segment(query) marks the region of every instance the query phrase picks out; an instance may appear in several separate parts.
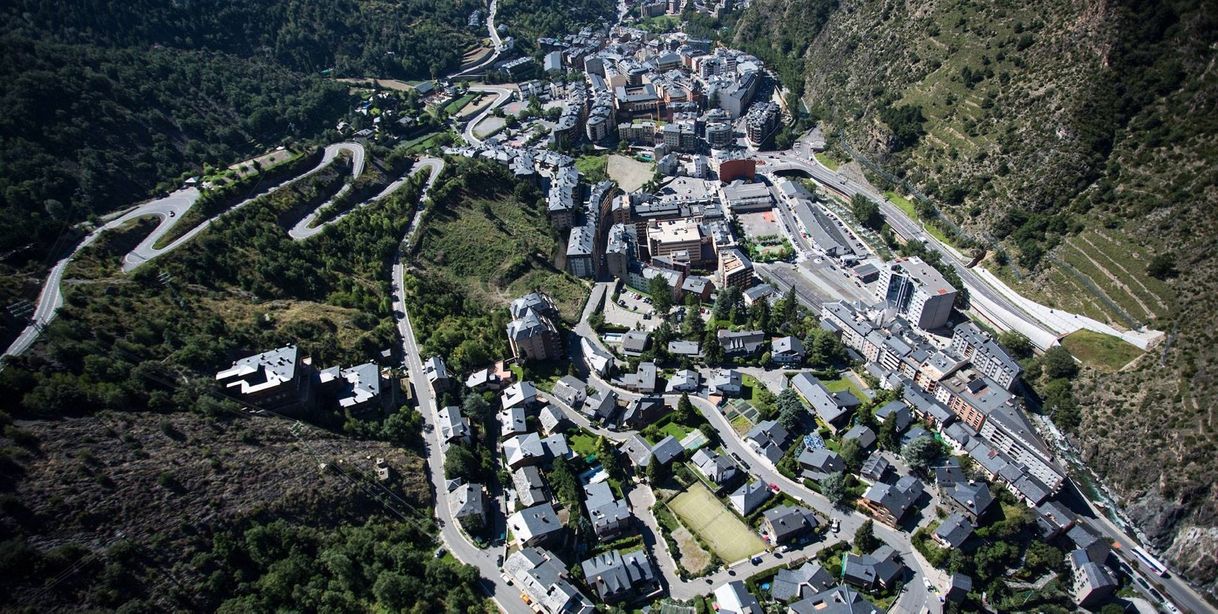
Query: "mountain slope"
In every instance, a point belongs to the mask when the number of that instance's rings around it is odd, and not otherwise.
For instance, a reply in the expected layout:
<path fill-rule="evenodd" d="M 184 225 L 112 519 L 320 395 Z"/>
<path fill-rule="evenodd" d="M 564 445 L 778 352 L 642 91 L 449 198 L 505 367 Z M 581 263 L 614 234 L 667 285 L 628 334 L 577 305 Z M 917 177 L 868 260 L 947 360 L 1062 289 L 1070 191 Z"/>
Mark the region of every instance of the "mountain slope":
<path fill-rule="evenodd" d="M 1211 366 L 1218 363 L 1213 331 L 1218 321 L 1211 306 L 1218 275 L 1211 251 L 1218 228 L 1218 77 L 1215 73 L 1216 18 L 1201 3 L 1125 1 L 1071 3 L 1043 0 L 1027 3 L 932 2 L 911 4 L 880 0 L 759 0 L 742 15 L 735 30 L 736 43 L 761 53 L 829 126 L 832 155 L 862 160 L 877 186 L 927 198 L 917 204 L 921 216 L 941 227 L 957 246 L 987 248 L 987 264 L 1022 291 L 1044 302 L 1128 328 L 1144 325 L 1175 333 L 1171 342 L 1115 372 L 1088 366 L 1073 384 L 1083 417 L 1073 436 L 1076 445 L 1156 546 L 1166 549 L 1181 570 L 1215 592 L 1218 561 L 1195 552 L 1212 552 L 1218 531 L 1218 503 L 1212 477 L 1218 469 L 1218 421 L 1211 410 L 1218 398 Z"/>

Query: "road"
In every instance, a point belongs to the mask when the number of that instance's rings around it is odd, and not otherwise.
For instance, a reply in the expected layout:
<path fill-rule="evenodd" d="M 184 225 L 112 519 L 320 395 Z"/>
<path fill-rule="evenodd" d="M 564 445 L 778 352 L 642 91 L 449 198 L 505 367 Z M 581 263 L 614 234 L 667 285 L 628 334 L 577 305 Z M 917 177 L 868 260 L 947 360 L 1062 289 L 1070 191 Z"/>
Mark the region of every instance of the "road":
<path fill-rule="evenodd" d="M 472 85 L 468 88 L 471 91 L 496 94 L 496 99 L 489 105 L 482 110 L 466 124 L 462 136 L 469 145 L 480 145 L 484 142 L 475 135 L 475 127 L 501 106 L 510 100 L 517 90 L 513 86 L 499 85 Z"/>
<path fill-rule="evenodd" d="M 451 74 L 447 78 L 451 79 L 474 74 L 480 71 L 487 66 L 493 64 L 499 57 L 503 50 L 503 43 L 497 31 L 495 21 L 497 13 L 497 0 L 491 0 L 486 21 L 489 38 L 491 39 L 493 46 L 492 52 L 489 56 L 478 63 L 464 70 Z"/>
<path fill-rule="evenodd" d="M 755 157 L 762 162 L 759 172 L 769 175 L 783 171 L 801 171 L 831 190 L 849 198 L 860 194 L 876 202 L 895 233 L 909 240 L 923 241 L 928 247 L 937 251 L 955 269 L 969 291 L 973 309 L 980 315 L 1002 329 L 1019 331 L 1044 350 L 1054 345 L 1059 337 L 1083 328 L 1119 337 L 1143 349 L 1151 347 L 1163 337 L 1160 331 L 1122 331 L 1087 317 L 1050 308 L 1021 296 L 983 267 L 966 268 L 962 255 L 924 231 L 920 223 L 910 218 L 899 208 L 881 195 L 820 164 L 815 158 L 801 153 L 798 144 L 795 150 L 759 153 Z"/>
<path fill-rule="evenodd" d="M 164 247 L 156 248 L 155 244 L 183 219 L 183 214 L 197 202 L 201 194 L 195 187 L 176 191 L 165 197 L 141 204 L 116 217 L 89 233 L 71 253 L 56 263 L 49 273 L 40 292 L 30 323 L 5 351 L 3 357 L 22 354 L 29 349 L 45 327 L 52 321 L 63 303 L 62 286 L 64 272 L 71 261 L 80 251 L 90 246 L 103 234 L 138 219 L 155 216 L 161 220 L 157 227 L 123 258 L 122 271 L 128 273 L 148 261 L 170 252 L 187 243 L 209 226 L 216 218 L 308 177 L 327 167 L 343 152 L 352 154 L 353 176 L 357 178 L 364 168 L 365 154 L 363 146 L 358 143 L 349 142 L 327 145 L 320 161 L 314 168 L 263 191 L 204 221 Z"/>

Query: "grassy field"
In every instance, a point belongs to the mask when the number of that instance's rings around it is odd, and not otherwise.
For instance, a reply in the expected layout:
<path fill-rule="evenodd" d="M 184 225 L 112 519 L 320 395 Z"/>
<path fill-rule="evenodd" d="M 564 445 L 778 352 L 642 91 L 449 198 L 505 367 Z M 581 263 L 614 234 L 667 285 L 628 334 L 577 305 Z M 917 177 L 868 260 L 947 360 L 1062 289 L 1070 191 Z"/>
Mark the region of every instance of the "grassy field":
<path fill-rule="evenodd" d="M 1115 337 L 1087 330 L 1080 330 L 1064 337 L 1061 341 L 1062 345 L 1076 358 L 1091 367 L 1106 371 L 1116 371 L 1143 354 L 1138 348 Z"/>
<path fill-rule="evenodd" d="M 579 456 L 584 457 L 595 454 L 596 448 L 597 436 L 587 432 L 581 431 L 570 436 L 571 449 Z"/>
<path fill-rule="evenodd" d="M 694 429 L 685 426 L 674 422 L 669 422 L 660 429 L 665 436 L 672 436 L 679 440 L 683 439 L 688 434 Z"/>
<path fill-rule="evenodd" d="M 835 171 L 839 168 L 840 164 L 839 162 L 823 152 L 821 153 L 816 153 L 815 156 L 818 162 L 831 170 Z"/>
<path fill-rule="evenodd" d="M 719 558 L 726 562 L 734 562 L 748 557 L 764 550 L 765 545 L 760 538 L 705 487 L 699 483 L 694 485 L 670 501 L 668 505 L 687 527 L 712 549 Z"/>
<path fill-rule="evenodd" d="M 831 392 L 835 392 L 848 391 L 855 395 L 861 401 L 865 401 L 867 398 L 862 389 L 857 386 L 850 378 L 844 376 L 834 380 L 822 380 L 822 384 Z"/>
<path fill-rule="evenodd" d="M 585 180 L 590 183 L 595 183 L 603 180 L 608 177 L 608 155 L 587 155 L 576 158 L 575 165 L 578 171 L 585 176 Z"/>

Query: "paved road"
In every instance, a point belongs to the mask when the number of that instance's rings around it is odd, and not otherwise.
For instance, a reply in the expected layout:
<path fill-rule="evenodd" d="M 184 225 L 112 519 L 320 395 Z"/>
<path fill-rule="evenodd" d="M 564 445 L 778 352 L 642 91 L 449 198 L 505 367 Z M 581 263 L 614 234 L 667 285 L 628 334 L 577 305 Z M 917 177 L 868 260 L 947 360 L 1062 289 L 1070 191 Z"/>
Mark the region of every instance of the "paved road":
<path fill-rule="evenodd" d="M 499 85 L 470 85 L 469 91 L 497 94 L 496 99 L 489 105 L 483 109 L 472 119 L 466 125 L 463 132 L 463 138 L 471 145 L 479 145 L 484 141 L 475 135 L 475 127 L 494 112 L 498 108 L 510 100 L 513 95 L 517 90 L 513 86 Z"/>
<path fill-rule="evenodd" d="M 801 145 L 794 150 L 762 153 L 754 157 L 766 163 L 758 170 L 768 174 L 785 170 L 798 170 L 806 173 L 826 187 L 849 198 L 859 193 L 877 203 L 894 231 L 907 239 L 923 241 L 927 246 L 939 252 L 957 271 L 970 293 L 974 310 L 1001 328 L 1018 330 L 1026 335 L 1039 347 L 1046 348 L 1054 344 L 1058 337 L 1083 328 L 1119 337 L 1145 350 L 1158 343 L 1164 335 L 1158 331 L 1122 331 L 1087 317 L 1047 307 L 1021 296 L 983 267 L 967 268 L 962 255 L 951 247 L 943 244 L 923 230 L 921 223 L 908 217 L 903 211 L 884 197 L 822 165 L 813 157 L 799 153 Z"/>
<path fill-rule="evenodd" d="M 480 62 L 464 70 L 451 74 L 448 78 L 455 78 L 475 74 L 498 59 L 503 50 L 503 44 L 496 29 L 495 19 L 497 12 L 497 0 L 491 0 L 486 21 L 489 37 L 493 44 L 493 50 L 491 54 Z"/>
<path fill-rule="evenodd" d="M 406 184 L 411 177 L 422 168 L 439 162 L 442 168 L 443 162 L 435 158 L 428 158 L 417 163 L 410 173 L 390 183 L 379 193 L 370 199 L 355 206 L 328 221 L 316 226 L 312 225 L 321 211 L 348 190 L 349 186 L 345 186 L 334 198 L 328 201 L 303 218 L 288 231 L 289 236 L 297 241 L 309 238 L 321 232 L 327 227 L 336 223 L 357 210 L 385 199 Z"/>

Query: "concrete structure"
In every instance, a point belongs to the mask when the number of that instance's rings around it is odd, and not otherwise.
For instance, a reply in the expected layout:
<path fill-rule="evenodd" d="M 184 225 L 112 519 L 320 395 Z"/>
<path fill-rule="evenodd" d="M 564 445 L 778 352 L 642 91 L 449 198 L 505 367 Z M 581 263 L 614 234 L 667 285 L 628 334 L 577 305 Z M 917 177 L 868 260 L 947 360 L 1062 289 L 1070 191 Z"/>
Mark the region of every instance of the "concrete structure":
<path fill-rule="evenodd" d="M 681 257 L 692 264 L 702 263 L 701 248 L 703 237 L 699 226 L 696 221 L 689 219 L 675 219 L 662 221 L 652 221 L 648 223 L 647 228 L 648 249 L 652 257 L 663 256 L 670 256 Z"/>
<path fill-rule="evenodd" d="M 735 287 L 745 290 L 754 284 L 753 265 L 750 259 L 741 251 L 735 247 L 720 249 L 718 272 L 719 284 L 720 288 Z"/>
<path fill-rule="evenodd" d="M 258 407 L 290 414 L 302 414 L 311 408 L 313 397 L 309 369 L 300 361 L 298 348 L 294 345 L 289 345 L 235 361 L 231 367 L 216 373 L 215 382 L 228 394 L 239 396 L 242 401 Z"/>
<path fill-rule="evenodd" d="M 875 296 L 895 309 L 924 331 L 942 327 L 950 316 L 957 292 L 938 271 L 917 257 L 898 259 L 888 263 L 882 268 Z"/>
<path fill-rule="evenodd" d="M 549 318 L 530 308 L 521 316 L 509 323 L 507 333 L 513 356 L 519 361 L 542 361 L 555 359 L 562 356 L 562 339 L 556 327 Z"/>
<path fill-rule="evenodd" d="M 989 334 L 984 332 L 971 322 L 963 322 L 955 327 L 952 339 L 951 349 L 972 363 L 975 368 L 1007 390 L 1011 389 L 1021 374 L 1022 368 Z"/>

